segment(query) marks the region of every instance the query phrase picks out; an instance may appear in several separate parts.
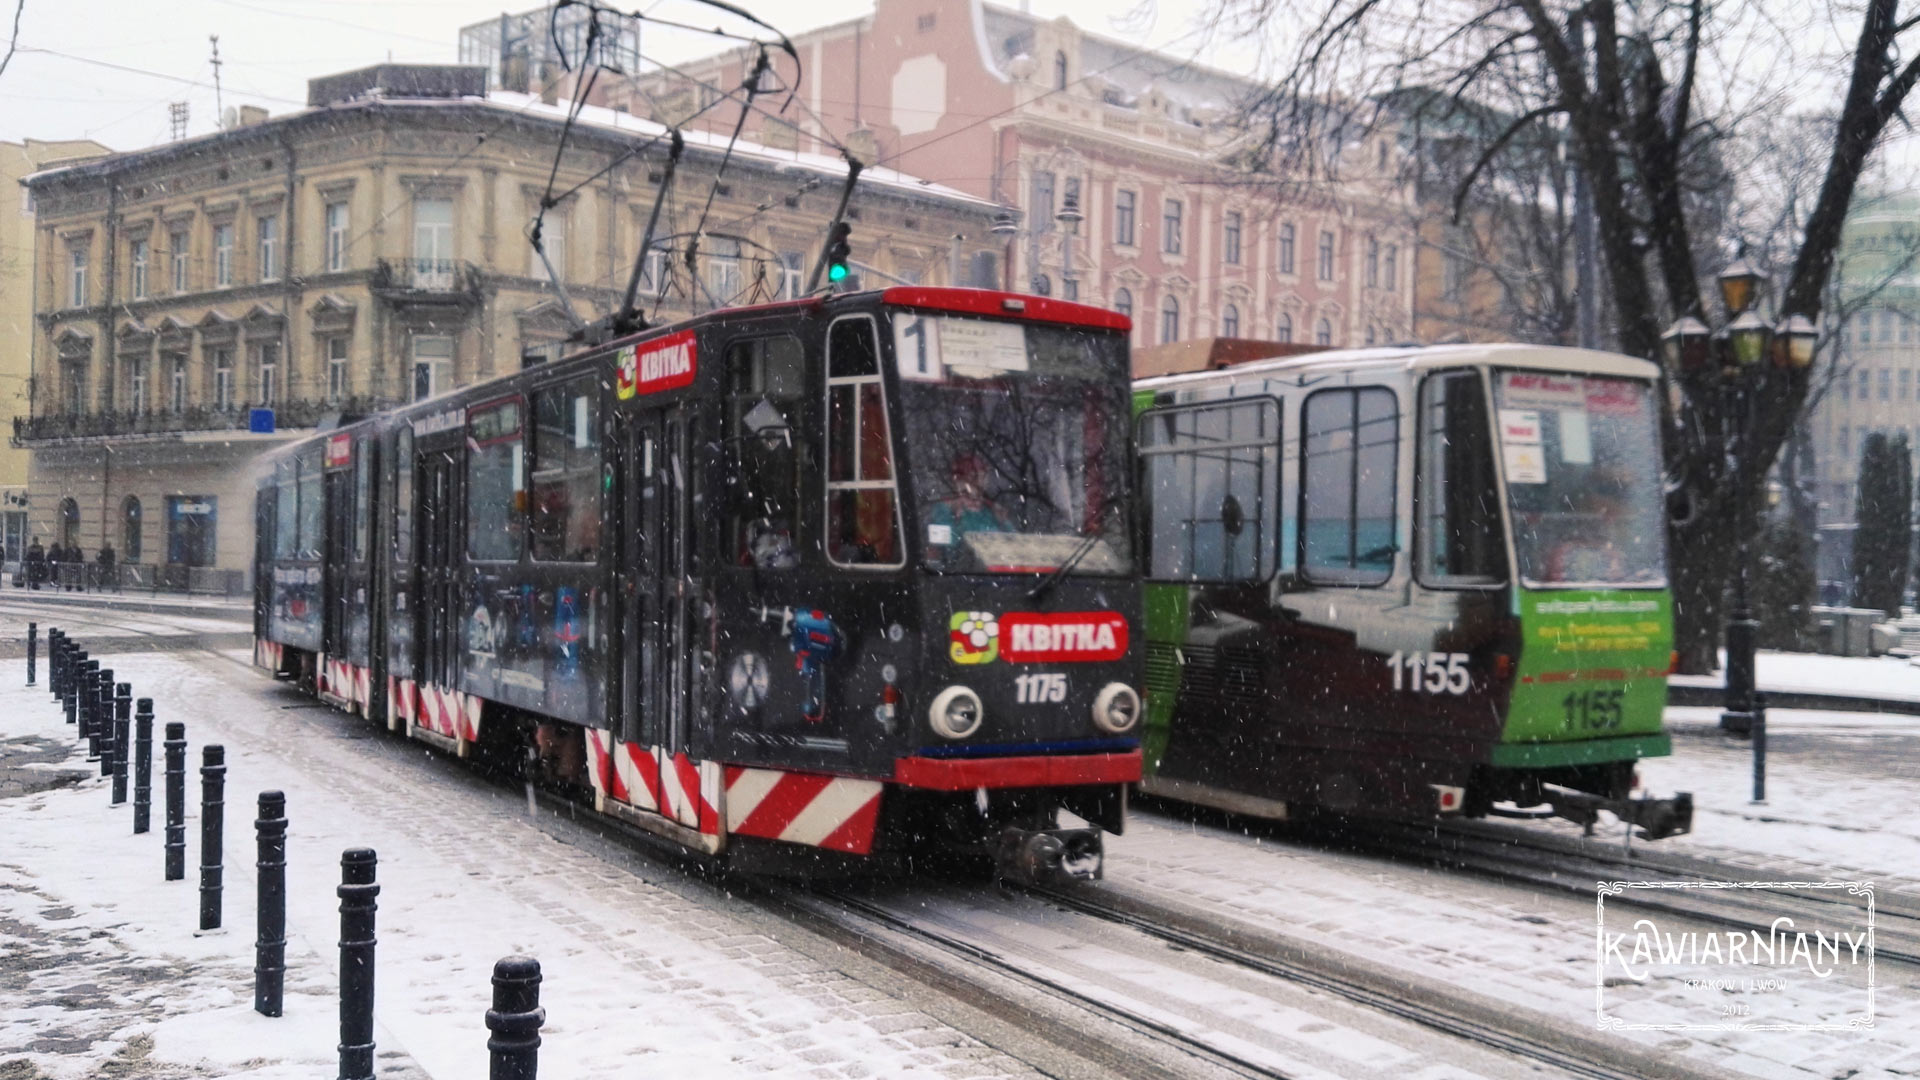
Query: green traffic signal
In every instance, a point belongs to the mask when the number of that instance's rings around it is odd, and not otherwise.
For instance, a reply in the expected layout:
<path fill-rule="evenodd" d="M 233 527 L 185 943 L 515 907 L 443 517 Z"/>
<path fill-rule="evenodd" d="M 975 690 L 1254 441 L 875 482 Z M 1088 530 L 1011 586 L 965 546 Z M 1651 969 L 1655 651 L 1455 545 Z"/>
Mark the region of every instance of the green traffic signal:
<path fill-rule="evenodd" d="M 841 263 L 835 263 L 829 266 L 828 273 L 829 280 L 836 283 L 841 281 L 848 276 L 848 267 Z"/>

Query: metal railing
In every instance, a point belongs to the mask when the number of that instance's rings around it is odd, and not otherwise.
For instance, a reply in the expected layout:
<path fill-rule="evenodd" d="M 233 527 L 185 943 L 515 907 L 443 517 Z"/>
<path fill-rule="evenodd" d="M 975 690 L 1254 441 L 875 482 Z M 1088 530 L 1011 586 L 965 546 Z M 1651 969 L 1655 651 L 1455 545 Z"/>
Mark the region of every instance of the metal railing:
<path fill-rule="evenodd" d="M 57 591 L 106 592 L 140 591 L 152 593 L 167 592 L 236 597 L 247 595 L 247 572 L 243 570 L 170 564 L 120 563 L 107 567 L 96 562 L 70 563 L 42 564 L 45 575 L 38 584 L 40 588 Z M 31 577 L 32 565 L 22 562 L 11 578 L 15 587 L 29 587 L 35 584 Z"/>
<path fill-rule="evenodd" d="M 160 435 L 215 431 L 247 431 L 250 405 L 238 405 L 228 410 L 196 405 L 179 411 L 154 411 L 108 410 L 74 414 L 50 413 L 13 419 L 13 442 L 17 446 L 28 442 L 135 435 Z M 387 399 L 362 395 L 335 401 L 323 399 L 302 399 L 282 401 L 274 404 L 276 428 L 312 428 L 330 414 L 350 419 L 391 408 L 395 403 Z"/>

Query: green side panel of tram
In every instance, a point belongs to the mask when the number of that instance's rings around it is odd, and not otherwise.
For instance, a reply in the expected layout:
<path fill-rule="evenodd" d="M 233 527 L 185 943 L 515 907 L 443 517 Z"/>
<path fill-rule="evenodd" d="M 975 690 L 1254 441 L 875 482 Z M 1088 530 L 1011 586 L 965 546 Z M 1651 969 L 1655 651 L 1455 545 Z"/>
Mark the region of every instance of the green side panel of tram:
<path fill-rule="evenodd" d="M 1523 644 L 1501 746 L 1495 747 L 1492 765 L 1536 769 L 1670 754 L 1670 741 L 1662 729 L 1673 637 L 1671 594 L 1664 590 L 1608 590 L 1538 591 L 1519 589 Z"/>
<path fill-rule="evenodd" d="M 1189 620 L 1191 589 L 1184 585 L 1146 585 L 1143 590 L 1143 613 L 1147 644 L 1146 663 L 1146 713 L 1143 734 L 1143 768 L 1148 775 L 1155 772 L 1166 750 L 1180 687 L 1180 665 L 1177 653 L 1185 638 Z"/>

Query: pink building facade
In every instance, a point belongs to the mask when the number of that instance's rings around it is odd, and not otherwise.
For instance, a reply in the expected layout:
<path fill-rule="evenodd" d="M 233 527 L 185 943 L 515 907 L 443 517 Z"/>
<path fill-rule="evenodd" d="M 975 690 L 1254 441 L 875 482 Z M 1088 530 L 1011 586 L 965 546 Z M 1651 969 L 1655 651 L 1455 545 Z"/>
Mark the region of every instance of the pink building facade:
<path fill-rule="evenodd" d="M 769 145 L 832 153 L 836 142 L 856 155 L 1008 206 L 1015 218 L 1000 260 L 970 268 L 972 281 L 1097 303 L 1132 315 L 1138 346 L 1222 335 L 1349 347 L 1406 340 L 1412 324 L 1414 203 L 1390 138 L 1342 150 L 1340 184 L 1315 186 L 1229 170 L 1222 162 L 1246 143 L 1236 119 L 1254 82 L 1084 32 L 1067 19 L 1046 20 L 972 0 L 877 0 L 872 15 L 803 34 L 794 41 L 803 63 L 792 104 L 778 116 L 757 114 L 747 121 L 747 136 Z M 643 82 L 628 108 L 661 112 L 661 101 L 711 101 L 717 90 L 739 86 L 754 59 L 750 50 L 733 50 Z M 775 78 L 783 89 L 758 98 L 773 113 L 794 79 L 791 61 L 776 55 Z M 724 101 L 697 122 L 730 129 L 738 110 Z M 1070 197 L 1083 217 L 1073 228 L 1056 218 Z"/>

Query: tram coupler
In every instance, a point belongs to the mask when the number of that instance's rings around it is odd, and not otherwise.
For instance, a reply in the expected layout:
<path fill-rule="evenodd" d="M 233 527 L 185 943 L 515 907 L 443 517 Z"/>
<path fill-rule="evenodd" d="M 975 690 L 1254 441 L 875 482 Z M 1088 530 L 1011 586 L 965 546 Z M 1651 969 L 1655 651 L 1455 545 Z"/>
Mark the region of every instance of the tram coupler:
<path fill-rule="evenodd" d="M 1101 831 L 1095 828 L 1030 830 L 1008 825 L 1000 834 L 995 854 L 996 873 L 1002 878 L 1030 885 L 1054 885 L 1077 880 L 1093 880 L 1103 877 L 1104 852 Z"/>
<path fill-rule="evenodd" d="M 1604 810 L 1625 822 L 1640 827 L 1640 839 L 1656 840 L 1690 832 L 1693 813 L 1693 800 L 1690 792 L 1676 793 L 1671 799 L 1648 799 L 1614 798 L 1548 786 L 1541 790 L 1554 815 L 1581 825 L 1590 833 L 1598 818 L 1598 812 Z"/>

